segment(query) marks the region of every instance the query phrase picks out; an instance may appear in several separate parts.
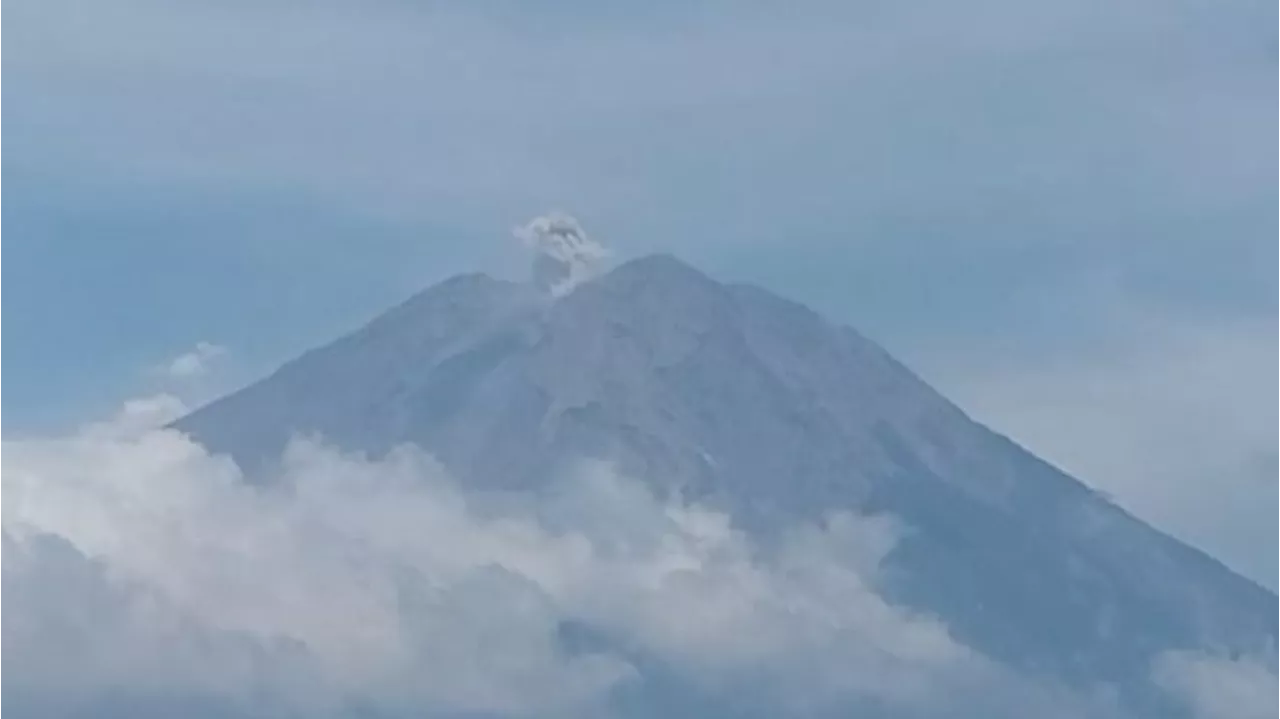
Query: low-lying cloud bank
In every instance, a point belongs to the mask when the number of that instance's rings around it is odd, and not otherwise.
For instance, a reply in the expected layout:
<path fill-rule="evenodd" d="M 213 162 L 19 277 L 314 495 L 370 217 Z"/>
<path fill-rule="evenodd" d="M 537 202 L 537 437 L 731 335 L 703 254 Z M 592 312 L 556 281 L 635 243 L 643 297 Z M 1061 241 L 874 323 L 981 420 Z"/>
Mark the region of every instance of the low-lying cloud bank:
<path fill-rule="evenodd" d="M 1085 695 L 1007 671 L 954 640 L 940 621 L 889 605 L 876 591 L 880 564 L 902 530 L 892 518 L 835 513 L 821 523 L 797 526 L 766 542 L 744 535 L 724 514 L 693 504 L 664 502 L 601 464 L 587 464 L 538 496 L 483 494 L 462 489 L 430 456 L 407 446 L 377 460 L 342 453 L 315 439 L 299 438 L 287 449 L 269 483 L 250 486 L 230 459 L 209 454 L 185 435 L 157 427 L 183 410 L 181 403 L 165 397 L 131 403 L 115 418 L 65 437 L 6 440 L 3 447 L 4 599 L 5 707 L 20 716 L 585 716 L 634 715 L 817 716 L 863 710 L 870 716 L 1111 716 L 1104 691 Z M 1196 655 L 1176 655 L 1154 667 L 1157 680 L 1190 708 L 1217 717 L 1255 717 L 1260 696 L 1274 697 L 1275 674 L 1246 662 L 1220 662 Z"/>

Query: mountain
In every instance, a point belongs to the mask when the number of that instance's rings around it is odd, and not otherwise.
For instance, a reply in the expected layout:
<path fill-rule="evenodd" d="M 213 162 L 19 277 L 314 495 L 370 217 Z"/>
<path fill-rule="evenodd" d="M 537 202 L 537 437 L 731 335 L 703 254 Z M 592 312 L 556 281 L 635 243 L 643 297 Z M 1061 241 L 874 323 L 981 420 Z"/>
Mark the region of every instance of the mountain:
<path fill-rule="evenodd" d="M 425 447 L 470 486 L 500 489 L 537 489 L 568 463 L 584 457 L 602 457 L 662 492 L 678 492 L 728 509 L 744 527 L 766 533 L 786 519 L 818 517 L 834 508 L 892 514 L 910 528 L 888 558 L 884 591 L 891 601 L 941 618 L 956 638 L 1013 667 L 1050 674 L 1071 685 L 1116 687 L 1126 704 L 1145 716 L 1172 715 L 1148 680 L 1152 657 L 1165 650 L 1266 651 L 1277 639 L 1277 597 L 1203 554 L 1144 524 L 1086 486 L 973 420 L 869 340 L 802 307 L 754 286 L 720 283 L 670 256 L 649 256 L 550 293 L 536 286 L 465 274 L 431 287 L 349 335 L 291 361 L 270 376 L 176 422 L 212 450 L 231 454 L 251 474 L 278 453 L 293 433 L 319 434 L 342 447 L 377 454 L 407 441 Z"/>

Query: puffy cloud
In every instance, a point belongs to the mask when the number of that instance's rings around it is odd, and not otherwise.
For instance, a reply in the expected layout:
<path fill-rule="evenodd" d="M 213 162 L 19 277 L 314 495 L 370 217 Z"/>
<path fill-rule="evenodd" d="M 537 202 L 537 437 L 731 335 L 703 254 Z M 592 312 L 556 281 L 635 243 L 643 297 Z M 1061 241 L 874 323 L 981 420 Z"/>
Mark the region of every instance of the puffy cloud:
<path fill-rule="evenodd" d="M 555 606 L 507 555 L 528 535 L 533 559 L 555 563 L 558 539 L 537 536 L 518 520 L 472 521 L 461 498 L 448 488 L 432 461 L 406 450 L 378 464 L 341 456 L 311 443 L 298 443 L 283 460 L 279 484 L 267 490 L 247 486 L 232 461 L 210 455 L 174 431 L 90 431 L 73 438 L 6 443 L 4 456 L 6 554 L 4 582 L 31 600 L 16 605 L 18 633 L 5 626 L 6 649 L 33 660 L 5 678 L 6 688 L 64 701 L 100 702 L 115 695 L 215 697 L 237 707 L 261 694 L 294 710 L 339 709 L 354 700 L 370 700 L 386 711 L 432 708 L 519 715 L 577 713 L 632 671 L 625 662 L 606 655 L 567 655 L 558 644 Z M 90 591 L 69 592 L 68 582 Z"/>
<path fill-rule="evenodd" d="M 138 410 L 67 436 L 6 441 L 3 450 L 5 650 L 24 659 L 4 674 L 4 690 L 20 713 L 71 714 L 117 706 L 127 714 L 371 713 L 386 716 L 431 712 L 518 716 L 598 716 L 664 692 L 710 697 L 739 713 L 822 713 L 883 706 L 906 715 L 933 716 L 960 700 L 990 716 L 1017 715 L 1028 707 L 1079 706 L 1064 692 L 1019 679 L 952 639 L 942 622 L 892 606 L 876 592 L 878 567 L 901 531 L 893 518 L 835 514 L 820 523 L 796 526 L 767 541 L 739 532 L 729 516 L 697 505 L 659 501 L 644 487 L 616 476 L 607 465 L 585 464 L 543 495 L 487 494 L 461 489 L 431 457 L 406 446 L 378 459 L 342 453 L 312 438 L 293 441 L 269 481 L 251 486 L 230 459 L 210 454 L 181 433 L 148 426 L 138 417 L 166 415 Z M 173 405 L 166 399 L 133 404 L 134 410 Z"/>

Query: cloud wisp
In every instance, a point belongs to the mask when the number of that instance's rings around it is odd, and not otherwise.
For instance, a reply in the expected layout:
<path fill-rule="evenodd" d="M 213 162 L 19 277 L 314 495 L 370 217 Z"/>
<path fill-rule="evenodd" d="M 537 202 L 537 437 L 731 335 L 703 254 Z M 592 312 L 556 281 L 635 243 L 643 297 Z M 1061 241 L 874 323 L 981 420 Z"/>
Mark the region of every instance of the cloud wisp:
<path fill-rule="evenodd" d="M 226 349 L 219 345 L 205 341 L 200 341 L 189 351 L 177 356 L 163 368 L 168 376 L 175 379 L 185 379 L 199 377 L 208 374 L 211 368 L 211 364 L 226 353 Z"/>

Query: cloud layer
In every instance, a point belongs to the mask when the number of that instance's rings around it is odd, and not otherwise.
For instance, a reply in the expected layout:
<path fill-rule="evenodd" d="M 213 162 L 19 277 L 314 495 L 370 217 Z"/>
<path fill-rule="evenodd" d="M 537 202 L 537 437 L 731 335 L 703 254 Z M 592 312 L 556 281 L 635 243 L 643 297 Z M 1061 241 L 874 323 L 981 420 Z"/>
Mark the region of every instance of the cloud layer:
<path fill-rule="evenodd" d="M 834 517 L 827 526 L 802 528 L 777 548 L 758 548 L 731 527 L 728 518 L 693 506 L 666 506 L 601 466 L 587 467 L 546 498 L 473 496 L 460 491 L 430 458 L 406 447 L 375 463 L 301 439 L 289 448 L 270 487 L 249 487 L 231 461 L 213 456 L 175 432 L 144 427 L 173 413 L 173 398 L 133 402 L 117 418 L 66 438 L 6 442 L 4 449 L 6 649 L 25 659 L 5 674 L 6 689 L 71 706 L 125 696 L 217 698 L 236 706 L 337 710 L 356 700 L 392 713 L 424 708 L 445 711 L 560 716 L 599 712 L 614 692 L 637 680 L 636 656 L 659 659 L 712 694 L 755 675 L 773 682 L 778 696 L 819 703 L 851 692 L 914 704 L 930 675 L 962 674 L 975 659 L 933 620 L 908 616 L 881 601 L 867 583 L 894 536 L 893 523 L 880 518 Z M 574 650 L 561 634 L 575 624 L 631 652 Z M 825 673 L 802 668 L 820 658 L 839 660 Z"/>
<path fill-rule="evenodd" d="M 293 441 L 268 484 L 248 485 L 232 461 L 209 454 L 180 433 L 153 428 L 183 409 L 175 398 L 132 401 L 117 417 L 66 436 L 6 441 L 3 446 L 5 651 L 18 658 L 4 675 L 5 704 L 20 715 L 295 715 L 592 716 L 654 713 L 664 706 L 713 706 L 737 716 L 838 714 L 856 708 L 898 716 L 954 716 L 957 709 L 983 716 L 1110 716 L 1106 700 L 1010 672 L 955 641 L 940 621 L 889 605 L 876 591 L 880 563 L 903 529 L 892 518 L 836 513 L 820 524 L 794 526 L 770 541 L 746 536 L 725 515 L 693 504 L 660 502 L 604 465 L 586 464 L 541 495 L 482 494 L 461 489 L 433 459 L 407 446 L 377 460 L 340 453 L 311 438 Z M 1160 678 L 1200 703 L 1196 678 L 1174 662 Z"/>

